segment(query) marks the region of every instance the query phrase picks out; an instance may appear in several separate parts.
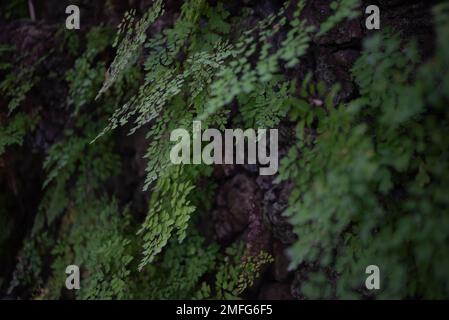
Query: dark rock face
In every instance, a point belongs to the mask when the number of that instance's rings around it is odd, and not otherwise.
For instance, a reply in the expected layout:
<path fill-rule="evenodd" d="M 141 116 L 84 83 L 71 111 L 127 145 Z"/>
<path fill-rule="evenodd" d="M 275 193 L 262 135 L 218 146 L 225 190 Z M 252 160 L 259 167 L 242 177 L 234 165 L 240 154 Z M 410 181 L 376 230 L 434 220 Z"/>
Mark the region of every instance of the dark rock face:
<path fill-rule="evenodd" d="M 279 282 L 284 282 L 288 280 L 290 274 L 289 269 L 290 260 L 286 252 L 286 246 L 282 243 L 278 241 L 274 241 L 273 246 L 273 251 L 274 259 L 272 271 L 272 275 L 275 280 Z"/>
<path fill-rule="evenodd" d="M 5 26 L 4 33 L 0 34 L 0 43 L 8 43 L 14 46 L 20 54 L 18 57 L 13 57 L 17 60 L 15 68 L 25 70 L 33 70 L 34 77 L 44 79 L 46 81 L 40 81 L 27 96 L 21 107 L 22 110 L 31 114 L 35 114 L 39 113 L 41 120 L 35 133 L 32 138 L 32 151 L 38 153 L 46 153 L 49 147 L 62 136 L 64 128 L 69 120 L 69 112 L 66 99 L 67 95 L 67 88 L 65 84 L 56 80 L 56 77 L 63 77 L 65 73 L 73 64 L 73 58 L 66 54 L 58 51 L 61 39 L 57 36 L 56 27 L 39 22 L 35 23 L 29 22 L 15 22 Z M 48 76 L 54 73 L 54 76 Z"/>
<path fill-rule="evenodd" d="M 258 299 L 265 300 L 292 300 L 293 296 L 291 295 L 289 285 L 275 282 L 273 283 L 269 283 L 265 285 L 261 288 L 260 293 L 258 297 Z"/>
<path fill-rule="evenodd" d="M 419 47 L 424 58 L 428 57 L 432 54 L 434 46 L 433 42 L 435 37 L 432 20 L 431 7 L 439 2 L 434 0 L 422 1 L 415 0 L 409 1 L 405 1 L 397 0 L 393 1 L 379 0 L 381 13 L 381 27 L 390 27 L 397 32 L 400 32 L 404 38 L 408 39 L 412 38 L 417 40 Z"/>
<path fill-rule="evenodd" d="M 288 205 L 288 198 L 293 187 L 293 184 L 289 183 L 284 183 L 282 184 L 275 184 L 265 192 L 263 202 L 265 215 L 270 223 L 272 228 L 273 235 L 284 244 L 292 244 L 296 240 L 296 236 L 293 231 L 292 228 L 287 219 L 283 214 Z"/>
<path fill-rule="evenodd" d="M 262 299 L 303 299 L 299 286 L 316 267 L 301 265 L 294 271 L 289 271 L 288 267 L 290 262 L 286 250 L 300 235 L 296 235 L 284 214 L 293 183 L 274 184 L 274 177 L 257 176 L 258 170 L 256 166 L 216 165 L 212 178 L 219 183 L 211 223 L 214 235 L 219 244 L 228 245 L 239 240 L 245 241 L 249 255 L 256 255 L 262 250 L 270 252 L 274 259 L 272 265 L 262 274 L 255 297 Z M 314 39 L 309 54 L 303 58 L 299 68 L 286 71 L 290 77 L 302 80 L 309 71 L 313 73 L 315 81 L 321 81 L 330 87 L 338 82 L 343 86 L 337 100 L 346 101 L 357 95 L 357 90 L 352 80 L 350 69 L 360 54 L 363 38 L 376 31 L 365 31 L 363 9 L 368 4 L 380 4 L 382 29 L 389 26 L 409 37 L 417 38 L 424 57 L 431 54 L 434 36 L 429 8 L 438 1 L 377 0 L 364 2 L 360 18 L 342 23 L 323 37 Z M 52 72 L 62 74 L 73 65 L 73 58 L 66 53 L 54 53 L 60 42 L 55 38 L 56 26 L 39 22 L 35 23 L 21 22 L 8 23 L 0 22 L 0 42 L 13 43 L 20 52 L 27 53 L 22 62 L 29 67 L 35 65 L 42 56 L 51 53 L 51 58 L 36 66 L 38 75 L 47 76 Z M 40 124 L 30 142 L 35 152 L 41 155 L 46 153 L 50 145 L 59 139 L 70 117 L 66 105 L 67 88 L 65 84 L 53 81 L 49 78 L 43 87 L 34 90 L 25 103 L 25 111 L 37 107 L 42 107 Z M 33 190 L 40 190 L 42 179 L 40 175 L 41 159 L 17 154 L 9 159 L 0 159 L 0 176 L 6 176 L 5 172 L 21 172 L 23 177 L 9 177 L 0 183 L 0 191 L 8 190 L 8 196 L 21 193 L 32 194 Z M 107 24 L 115 25 L 120 21 L 122 14 L 130 4 L 143 10 L 152 4 L 150 0 L 134 1 L 112 0 L 110 8 L 105 9 L 101 2 L 93 2 L 81 8 L 86 26 L 92 23 L 93 15 L 101 17 Z M 120 148 L 129 147 L 128 175 L 120 182 L 131 190 L 141 190 L 145 166 L 141 159 L 145 151 L 142 137 L 136 137 L 134 142 L 124 141 Z M 310 24 L 317 27 L 331 14 L 330 0 L 314 0 L 308 2 L 301 16 Z M 279 152 L 281 159 L 294 139 L 294 129 L 291 124 L 282 122 L 280 129 Z M 265 16 L 275 11 L 281 6 L 281 1 L 264 1 L 244 0 L 246 4 L 254 4 L 256 15 Z M 47 18 L 58 26 L 65 21 L 51 15 L 45 18 L 41 12 L 55 12 L 46 7 L 57 6 L 59 12 L 63 6 L 61 1 L 43 1 L 37 5 L 38 20 Z M 33 220 L 24 212 L 35 212 L 40 194 L 36 194 L 26 208 L 10 208 L 17 213 L 17 224 Z M 174 21 L 173 8 L 179 7 L 181 1 L 168 0 L 165 5 L 170 9 L 169 19 L 156 26 L 155 32 Z M 139 207 L 146 207 L 141 193 L 126 190 L 123 196 L 126 201 L 143 202 Z M 236 13 L 240 8 L 238 2 L 229 2 L 229 10 Z M 27 186 L 16 184 L 16 180 L 31 181 Z M 329 269 L 327 273 L 330 281 L 336 277 Z M 17 235 L 15 242 L 19 245 L 22 235 Z M 13 259 L 12 253 L 7 262 Z M 26 159 L 21 162 L 17 159 Z"/>
<path fill-rule="evenodd" d="M 260 282 L 258 299 L 303 299 L 301 292 L 301 284 L 307 279 L 309 274 L 317 271 L 317 266 L 300 265 L 295 271 L 288 271 L 289 260 L 286 250 L 298 237 L 293 231 L 287 217 L 283 214 L 288 205 L 288 197 L 293 187 L 292 183 L 274 184 L 275 177 L 256 176 L 255 168 L 228 165 L 216 167 L 214 176 L 224 183 L 218 192 L 217 207 L 214 215 L 217 238 L 227 243 L 240 239 L 247 241 L 249 247 L 258 242 L 267 242 L 274 261 L 269 272 L 264 273 Z M 360 55 L 364 38 L 375 32 L 366 30 L 364 24 L 364 9 L 367 5 L 376 4 L 380 6 L 382 29 L 390 27 L 408 37 L 417 37 L 424 56 L 431 54 L 433 34 L 431 23 L 430 9 L 436 1 L 379 1 L 375 3 L 364 1 L 359 18 L 344 22 L 321 38 L 314 39 L 310 52 L 302 59 L 301 68 L 293 70 L 297 79 L 301 81 L 308 72 L 312 71 L 315 81 L 323 81 L 329 88 L 339 82 L 342 87 L 336 102 L 345 102 L 357 96 L 358 92 L 351 76 L 351 68 Z M 331 13 L 328 1 L 319 0 L 308 2 L 302 13 L 303 18 L 307 20 L 310 25 L 319 26 Z M 281 159 L 285 154 L 294 138 L 294 128 L 288 123 L 282 123 L 280 127 L 279 153 Z M 335 282 L 336 276 L 332 270 L 323 270 L 330 282 Z M 262 231 L 269 235 L 262 236 Z"/>
<path fill-rule="evenodd" d="M 32 226 L 42 194 L 42 184 L 44 177 L 42 170 L 42 162 L 45 154 L 51 145 L 61 137 L 69 116 L 66 106 L 67 89 L 65 85 L 48 76 L 52 73 L 63 74 L 71 64 L 71 57 L 57 51 L 59 39 L 55 35 L 55 27 L 41 22 L 34 23 L 25 21 L 16 21 L 9 23 L 0 23 L 0 44 L 7 44 L 16 48 L 15 55 L 7 58 L 14 63 L 13 71 L 19 75 L 22 70 L 33 70 L 33 76 L 47 81 L 41 81 L 28 92 L 20 107 L 21 111 L 34 117 L 39 116 L 40 120 L 37 127 L 33 133 L 25 137 L 22 149 L 12 145 L 5 154 L 0 157 L 0 193 L 5 200 L 2 204 L 12 213 L 9 223 L 13 226 L 15 231 L 8 239 L 8 252 L 0 252 L 1 259 L 0 275 L 11 275 L 16 255 L 22 244 L 23 238 Z M 6 102 L 0 96 L 0 127 L 8 120 L 5 114 L 7 110 Z"/>

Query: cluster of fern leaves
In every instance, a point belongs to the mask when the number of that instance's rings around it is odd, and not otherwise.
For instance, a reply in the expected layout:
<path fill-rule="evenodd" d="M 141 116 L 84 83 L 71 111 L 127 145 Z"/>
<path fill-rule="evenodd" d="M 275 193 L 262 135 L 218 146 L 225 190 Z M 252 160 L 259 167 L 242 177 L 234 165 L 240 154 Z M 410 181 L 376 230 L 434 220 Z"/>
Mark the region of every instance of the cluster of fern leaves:
<path fill-rule="evenodd" d="M 312 265 L 311 271 L 300 279 L 302 295 L 313 298 L 354 297 L 373 294 L 363 290 L 366 277 L 365 270 L 368 265 L 377 265 L 381 271 L 381 289 L 374 293 L 377 298 L 419 297 L 434 298 L 448 297 L 449 291 L 447 276 L 449 257 L 447 253 L 449 222 L 447 188 L 449 180 L 447 167 L 448 149 L 448 115 L 447 111 L 449 78 L 437 70 L 448 70 L 449 55 L 447 41 L 443 40 L 449 34 L 448 13 L 448 4 L 434 8 L 437 33 L 435 57 L 421 65 L 415 42 L 405 43 L 398 34 L 382 32 L 366 40 L 363 53 L 351 70 L 361 96 L 346 105 L 335 105 L 333 97 L 336 91 L 304 82 L 301 96 L 290 110 L 290 118 L 297 123 L 296 131 L 297 141 L 282 162 L 279 180 L 293 180 L 296 186 L 291 196 L 286 214 L 291 217 L 291 221 L 299 238 L 290 250 L 293 266 Z M 322 108 L 315 107 L 308 98 L 311 92 L 320 96 L 326 102 Z"/>
<path fill-rule="evenodd" d="M 330 88 L 307 77 L 300 83 L 287 74 L 301 68 L 301 60 L 308 52 L 312 41 L 324 36 L 341 22 L 357 17 L 361 11 L 358 0 L 339 0 L 332 3 L 332 14 L 320 26 L 312 27 L 301 17 L 307 1 L 286 1 L 278 11 L 250 23 L 253 12 L 247 7 L 237 16 L 231 15 L 221 1 L 213 5 L 207 0 L 188 0 L 182 5 L 178 19 L 151 37 L 148 30 L 165 14 L 163 1 L 158 0 L 139 18 L 135 10 L 126 14 L 115 38 L 108 27 L 93 27 L 86 36 L 86 48 L 65 76 L 69 89 L 67 103 L 71 111 L 70 121 L 61 140 L 51 146 L 43 165 L 46 176 L 43 195 L 31 234 L 25 240 L 9 291 L 25 286 L 31 289 L 34 298 L 59 298 L 71 294 L 64 289 L 65 267 L 72 264 L 82 266 L 82 289 L 75 292 L 79 299 L 168 298 L 237 298 L 253 285 L 263 266 L 274 261 L 266 251 L 251 257 L 242 243 L 223 248 L 207 240 L 196 228 L 198 220 L 209 216 L 214 194 L 213 184 L 198 192 L 198 182 L 211 176 L 211 166 L 177 166 L 169 162 L 170 132 L 177 127 L 191 130 L 192 120 L 201 120 L 203 128 L 233 126 L 276 128 L 284 120 L 294 125 L 296 136 L 281 164 L 276 183 L 292 182 L 294 186 L 286 213 L 298 238 L 289 250 L 292 270 L 307 270 L 298 274 L 298 290 L 307 298 L 356 298 L 370 296 L 381 298 L 449 297 L 448 269 L 449 217 L 448 122 L 449 78 L 443 70 L 449 70 L 449 5 L 438 5 L 434 10 L 437 39 L 433 59 L 422 63 L 415 42 L 406 42 L 393 31 L 380 31 L 366 40 L 362 54 L 353 67 L 352 74 L 360 95 L 351 102 L 337 104 L 338 84 Z M 143 131 L 148 142 L 146 176 L 144 186 L 148 199 L 148 212 L 142 223 L 107 185 L 122 172 L 120 155 L 116 153 L 115 136 L 123 133 L 122 126 L 132 134 Z M 0 157 L 12 144 L 20 145 L 25 135 L 34 129 L 37 120 L 20 110 L 20 103 L 38 80 L 30 69 L 15 77 L 12 72 L 0 84 L 0 90 L 8 100 L 8 124 L 0 126 Z M 381 269 L 381 290 L 374 292 L 364 291 L 365 267 L 376 264 Z M 112 45 L 117 54 L 108 67 L 101 57 Z M 69 45 L 78 53 L 78 39 L 71 39 Z M 0 46 L 0 55 L 15 49 Z M 12 65 L 0 65 L 0 71 L 12 69 Z M 230 116 L 235 103 L 238 107 L 237 115 Z M 324 102 L 318 106 L 314 102 L 317 98 Z"/>

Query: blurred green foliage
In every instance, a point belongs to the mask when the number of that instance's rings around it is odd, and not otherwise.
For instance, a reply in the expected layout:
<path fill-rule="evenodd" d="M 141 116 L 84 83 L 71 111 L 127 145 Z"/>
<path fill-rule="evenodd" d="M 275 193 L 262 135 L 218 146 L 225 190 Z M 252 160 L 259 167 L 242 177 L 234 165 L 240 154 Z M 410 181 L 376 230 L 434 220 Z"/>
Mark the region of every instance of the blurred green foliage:
<path fill-rule="evenodd" d="M 291 268 L 297 270 L 297 289 L 304 298 L 447 298 L 449 294 L 449 256 L 446 249 L 449 240 L 448 191 L 448 117 L 449 67 L 449 6 L 445 3 L 434 8 L 437 39 L 434 56 L 427 62 L 421 61 L 416 43 L 403 40 L 401 35 L 391 31 L 380 32 L 366 39 L 363 52 L 351 71 L 360 95 L 348 103 L 338 103 L 339 84 L 330 88 L 308 76 L 301 82 L 290 75 L 302 66 L 302 58 L 309 52 L 312 39 L 323 37 L 341 22 L 359 15 L 358 0 L 332 1 L 332 14 L 319 27 L 311 27 L 300 17 L 307 1 L 288 1 L 277 11 L 247 26 L 248 17 L 253 17 L 253 10 L 245 7 L 238 16 L 232 15 L 221 1 L 213 5 L 204 0 L 188 0 L 181 6 L 179 17 L 170 25 L 150 36 L 148 29 L 165 14 L 162 1 L 158 1 L 139 19 L 135 10 L 126 14 L 115 40 L 112 30 L 102 26 L 92 27 L 84 37 L 61 33 L 62 49 L 77 59 L 61 80 L 68 84 L 67 104 L 70 114 L 62 138 L 52 144 L 43 163 L 44 175 L 43 194 L 32 229 L 26 238 L 8 292 L 26 288 L 34 299 L 73 297 L 64 287 L 66 266 L 73 263 L 81 266 L 82 289 L 75 293 L 78 299 L 186 299 L 232 299 L 242 297 L 273 259 L 267 251 L 251 256 L 242 242 L 223 248 L 204 235 L 197 225 L 200 218 L 210 219 L 217 185 L 211 180 L 212 168 L 207 166 L 173 166 L 169 161 L 171 129 L 183 127 L 190 131 L 192 120 L 202 120 L 203 126 L 223 129 L 227 124 L 248 127 L 279 127 L 282 120 L 294 126 L 296 136 L 281 164 L 277 182 L 291 181 L 294 185 L 286 213 L 299 239 L 290 248 Z M 147 217 L 139 217 L 128 203 L 123 203 L 111 186 L 123 170 L 116 139 L 120 126 L 133 133 L 143 130 L 148 142 L 146 179 L 142 182 L 149 201 Z M 13 143 L 20 146 L 40 118 L 20 108 L 38 81 L 34 68 L 23 69 L 16 77 L 12 63 L 0 63 L 0 72 L 6 75 L 0 83 L 0 89 L 7 103 L 7 124 L 0 127 L 0 157 Z M 364 289 L 365 268 L 372 264 L 380 266 L 382 279 L 380 291 L 369 292 Z M 0 223 L 0 249 L 11 233 L 8 223 Z M 10 54 L 12 48 L 0 45 L 0 54 Z M 0 207 L 0 222 L 4 220 L 6 208 Z M 117 55 L 110 60 L 109 53 L 114 47 Z"/>
<path fill-rule="evenodd" d="M 22 0 L 9 0 L 7 1 L 3 1 L 0 5 L 0 17 L 6 20 L 11 20 L 15 19 L 28 18 L 28 11 L 27 2 Z"/>
<path fill-rule="evenodd" d="M 445 38 L 449 35 L 448 8 L 447 4 L 434 8 L 438 39 L 434 58 L 421 66 L 415 43 L 403 43 L 399 35 L 386 32 L 375 35 L 366 41 L 363 53 L 353 67 L 352 72 L 361 96 L 345 106 L 332 103 L 338 88 L 329 90 L 305 81 L 303 95 L 291 109 L 291 120 L 296 121 L 297 142 L 282 161 L 279 180 L 294 180 L 295 186 L 287 211 L 299 239 L 290 250 L 293 266 L 313 265 L 312 271 L 302 279 L 303 295 L 314 298 L 355 298 L 363 294 L 380 298 L 445 298 L 449 293 L 447 274 L 449 267 L 449 256 L 446 249 L 449 240 L 448 191 L 449 173 L 447 165 L 449 141 L 447 137 L 448 124 L 448 75 L 437 70 L 448 70 L 449 50 Z M 365 270 L 368 265 L 378 265 L 381 271 L 381 289 L 373 293 L 364 290 Z M 310 103 L 309 92 L 318 92 L 326 103 L 320 108 Z M 334 273 L 326 273 L 330 268 Z"/>

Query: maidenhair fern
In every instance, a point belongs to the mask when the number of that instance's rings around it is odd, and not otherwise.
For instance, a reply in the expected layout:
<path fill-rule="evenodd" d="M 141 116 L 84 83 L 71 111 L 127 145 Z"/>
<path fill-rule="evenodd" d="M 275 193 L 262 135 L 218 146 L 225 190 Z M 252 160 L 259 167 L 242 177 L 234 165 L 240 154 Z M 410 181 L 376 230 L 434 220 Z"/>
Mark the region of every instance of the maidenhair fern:
<path fill-rule="evenodd" d="M 0 92 L 2 99 L 6 104 L 7 110 L 3 110 L 7 119 L 0 119 L 0 155 L 4 154 L 6 146 L 15 145 L 22 145 L 25 135 L 34 129 L 38 121 L 38 114 L 37 109 L 33 112 L 29 114 L 17 110 L 20 105 L 24 102 L 29 91 L 35 86 L 39 79 L 35 74 L 35 67 L 43 60 L 41 60 L 33 66 L 29 68 L 22 68 L 17 74 L 16 65 L 21 65 L 21 56 L 14 58 L 14 64 L 10 63 L 0 63 L 0 72 L 5 73 L 5 77 L 0 83 Z M 0 44 L 0 59 L 5 55 L 11 55 L 17 53 L 14 47 Z"/>
<path fill-rule="evenodd" d="M 447 139 L 442 138 L 447 130 L 447 116 L 436 117 L 433 112 L 447 114 L 443 109 L 447 98 L 446 90 L 441 84 L 447 82 L 446 76 L 441 77 L 434 66 L 447 67 L 447 45 L 440 41 L 434 60 L 417 68 L 418 54 L 414 43 L 404 44 L 398 35 L 379 34 L 366 41 L 364 52 L 353 68 L 353 74 L 362 96 L 347 105 L 334 106 L 334 91 L 322 92 L 327 103 L 320 107 L 314 106 L 307 93 L 291 110 L 292 120 L 299 121 L 296 129 L 297 141 L 282 162 L 279 180 L 292 179 L 297 186 L 291 195 L 287 212 L 299 237 L 291 249 L 292 266 L 312 265 L 310 273 L 299 279 L 303 295 L 310 297 L 355 297 L 363 291 L 366 266 L 374 264 L 383 270 L 382 287 L 375 295 L 382 298 L 415 297 L 420 293 L 428 297 L 446 296 L 449 290 L 442 276 L 449 263 L 443 249 L 447 240 L 445 233 L 449 226 L 449 221 L 443 213 L 448 204 L 447 197 L 440 197 L 445 191 L 446 172 L 443 168 L 447 157 Z M 447 32 L 447 20 L 443 19 L 446 6 L 441 5 L 436 11 L 437 15 L 439 37 Z M 336 281 L 331 281 L 329 268 L 333 268 Z"/>
<path fill-rule="evenodd" d="M 4 94 L 9 100 L 8 107 L 10 114 L 25 100 L 27 93 L 31 90 L 38 80 L 34 74 L 33 68 L 25 68 L 17 74 L 14 72 L 9 73 L 6 77 L 0 84 L 0 93 Z"/>
<path fill-rule="evenodd" d="M 122 23 L 120 24 L 118 33 L 113 45 L 115 47 L 117 47 L 117 56 L 108 70 L 107 77 L 97 96 L 98 97 L 111 87 L 111 86 L 123 73 L 127 68 L 128 70 L 130 64 L 133 64 L 139 55 L 146 38 L 146 34 L 145 33 L 148 28 L 163 12 L 161 0 L 156 0 L 151 9 L 138 21 L 136 21 L 135 10 L 127 13 Z"/>
<path fill-rule="evenodd" d="M 150 279 L 147 286 L 143 291 L 149 294 L 142 298 L 161 299 L 189 299 L 201 293 L 201 281 L 202 277 L 213 269 L 216 263 L 218 252 L 218 246 L 214 244 L 210 245 L 206 244 L 204 239 L 192 230 L 190 236 L 181 244 L 173 238 L 168 245 L 165 253 L 158 262 L 157 266 L 148 266 L 148 271 Z M 203 298 L 210 298 L 209 294 Z"/>
<path fill-rule="evenodd" d="M 245 255 L 245 248 L 243 243 L 238 243 L 227 248 L 221 264 L 219 266 L 216 275 L 215 290 L 217 299 L 236 299 L 248 288 L 252 287 L 255 279 L 259 278 L 259 273 L 264 265 L 273 261 L 271 256 L 267 253 L 262 251 L 256 256 Z"/>
<path fill-rule="evenodd" d="M 153 260 L 154 256 L 161 252 L 162 248 L 166 245 L 173 232 L 176 231 L 179 241 L 182 241 L 185 237 L 185 232 L 187 228 L 190 215 L 196 209 L 189 203 L 189 195 L 193 188 L 192 182 L 188 180 L 183 180 L 183 167 L 172 167 L 172 174 L 168 174 L 160 179 L 155 187 L 150 203 L 150 207 L 148 215 L 139 232 L 142 235 L 144 243 L 144 257 L 138 269 L 141 269 Z"/>
<path fill-rule="evenodd" d="M 126 13 L 115 38 L 108 27 L 95 27 L 77 37 L 63 34 L 62 46 L 73 56 L 78 54 L 80 39 L 87 38 L 85 50 L 61 79 L 68 84 L 67 117 L 63 129 L 47 151 L 43 163 L 42 195 L 32 228 L 18 257 L 9 292 L 19 291 L 25 285 L 33 298 L 58 298 L 73 294 L 79 299 L 235 299 L 247 296 L 273 259 L 268 251 L 249 253 L 239 238 L 231 244 L 217 244 L 207 229 L 217 222 L 209 223 L 220 192 L 224 192 L 219 171 L 211 166 L 172 165 L 169 155 L 171 149 L 170 132 L 179 127 L 191 132 L 193 120 L 201 120 L 203 129 L 239 126 L 249 128 L 284 128 L 295 136 L 287 142 L 276 182 L 293 186 L 284 214 L 298 236 L 289 249 L 293 293 L 300 298 L 390 298 L 447 298 L 448 242 L 448 136 L 449 66 L 449 6 L 443 3 L 435 8 L 436 41 L 433 56 L 426 63 L 420 58 L 418 45 L 391 30 L 374 33 L 365 39 L 362 52 L 351 70 L 357 97 L 345 102 L 338 99 L 340 84 L 324 85 L 310 73 L 304 78 L 305 58 L 324 37 L 332 36 L 332 30 L 360 14 L 360 0 L 338 0 L 330 3 L 330 16 L 314 26 L 307 20 L 308 0 L 286 1 L 261 17 L 248 7 L 238 9 L 221 1 L 189 0 L 183 3 L 173 19 L 166 19 L 163 0 L 156 0 L 139 18 L 136 10 Z M 0 114 L 0 156 L 23 144 L 26 135 L 36 127 L 39 117 L 22 106 L 38 82 L 36 71 L 46 56 L 17 74 L 14 63 L 0 63 L 2 100 L 6 107 Z M 115 138 L 124 131 L 145 136 L 145 173 L 142 196 L 146 213 L 117 193 L 115 181 L 128 174 L 122 167 Z M 80 265 L 82 288 L 75 293 L 64 290 L 65 267 L 71 264 Z M 363 289 L 367 265 L 379 265 L 382 277 L 380 290 L 371 293 Z M 12 230 L 5 222 L 5 231 L 0 237 L 1 249 Z M 14 54 L 12 47 L 0 45 L 0 56 Z M 248 173 L 263 193 L 265 182 Z M 261 214 L 271 214 L 267 205 L 259 207 Z M 111 44 L 116 50 L 115 58 L 109 55 Z"/>
<path fill-rule="evenodd" d="M 14 145 L 22 145 L 24 137 L 27 133 L 35 127 L 37 121 L 30 116 L 23 113 L 18 113 L 11 118 L 8 125 L 4 127 L 0 127 L 0 156 L 4 153 L 7 146 Z"/>
<path fill-rule="evenodd" d="M 177 229 L 178 239 L 182 241 L 189 218 L 194 209 L 187 200 L 195 182 L 188 182 L 182 175 L 183 170 L 173 169 L 168 160 L 170 145 L 168 138 L 171 129 L 179 127 L 187 128 L 194 118 L 203 120 L 203 127 L 223 127 L 229 111 L 225 109 L 235 98 L 250 99 L 247 103 L 243 103 L 242 113 L 246 123 L 264 126 L 276 125 L 285 114 L 289 100 L 287 93 L 295 88 L 282 80 L 279 67 L 293 68 L 307 51 L 314 29 L 300 17 L 306 1 L 288 2 L 276 13 L 267 16 L 250 29 L 224 40 L 220 37 L 207 35 L 198 26 L 199 17 L 203 15 L 207 17 L 205 28 L 214 33 L 218 25 L 226 27 L 220 32 L 229 31 L 229 16 L 220 4 L 216 7 L 217 15 L 205 1 L 191 0 L 183 5 L 180 16 L 173 26 L 150 39 L 146 39 L 144 32 L 160 12 L 158 1 L 138 23 L 128 13 L 122 25 L 136 24 L 137 28 L 129 27 L 126 35 L 120 28 L 119 35 L 123 34 L 116 57 L 111 67 L 112 70 L 122 70 L 134 60 L 138 50 L 144 45 L 148 50 L 145 65 L 146 75 L 144 84 L 139 88 L 139 93 L 115 111 L 108 125 L 100 135 L 134 121 L 130 134 L 145 125 L 151 125 L 147 137 L 149 141 L 147 178 L 145 188 L 150 187 L 156 179 L 148 216 L 139 232 L 144 240 L 144 256 L 140 268 L 151 262 L 167 243 L 173 231 Z M 328 27 L 344 18 L 353 17 L 355 9 L 354 1 L 342 1 L 336 12 L 336 16 L 326 23 Z M 100 95 L 115 81 L 117 72 L 112 71 L 100 91 Z M 278 47 L 274 47 L 272 39 L 280 35 L 285 25 L 289 30 Z M 293 18 L 288 20 L 285 9 L 295 8 Z M 263 116 L 260 108 L 271 111 Z M 120 48 L 131 48 L 127 54 Z M 175 179 L 182 182 L 174 183 Z"/>
<path fill-rule="evenodd" d="M 292 95 L 296 90 L 294 81 L 291 83 L 285 82 L 283 83 L 273 84 L 271 83 L 263 84 L 252 93 L 247 95 L 240 95 L 238 99 L 241 106 L 241 112 L 245 128 L 274 128 L 278 126 L 281 120 L 286 117 Z"/>
<path fill-rule="evenodd" d="M 358 17 L 360 13 L 360 0 L 338 0 L 336 1 L 332 1 L 330 5 L 331 8 L 334 12 L 321 26 L 317 36 L 320 37 L 324 35 L 331 30 L 340 23 L 348 19 L 352 19 Z"/>

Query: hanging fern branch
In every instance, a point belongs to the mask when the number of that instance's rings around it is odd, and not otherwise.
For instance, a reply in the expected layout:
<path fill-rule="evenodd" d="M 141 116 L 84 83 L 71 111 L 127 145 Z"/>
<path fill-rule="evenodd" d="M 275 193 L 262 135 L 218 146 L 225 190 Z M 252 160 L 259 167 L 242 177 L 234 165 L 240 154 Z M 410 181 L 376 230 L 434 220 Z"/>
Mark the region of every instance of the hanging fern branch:
<path fill-rule="evenodd" d="M 117 48 L 117 53 L 115 58 L 108 70 L 105 81 L 96 98 L 97 99 L 105 92 L 109 89 L 112 84 L 119 78 L 126 69 L 133 65 L 140 54 L 146 39 L 146 31 L 156 20 L 160 16 L 164 13 L 162 5 L 162 0 L 156 0 L 152 6 L 139 21 L 136 21 L 136 11 L 132 10 L 126 13 L 124 19 L 117 29 L 119 29 L 115 40 L 113 46 Z"/>

